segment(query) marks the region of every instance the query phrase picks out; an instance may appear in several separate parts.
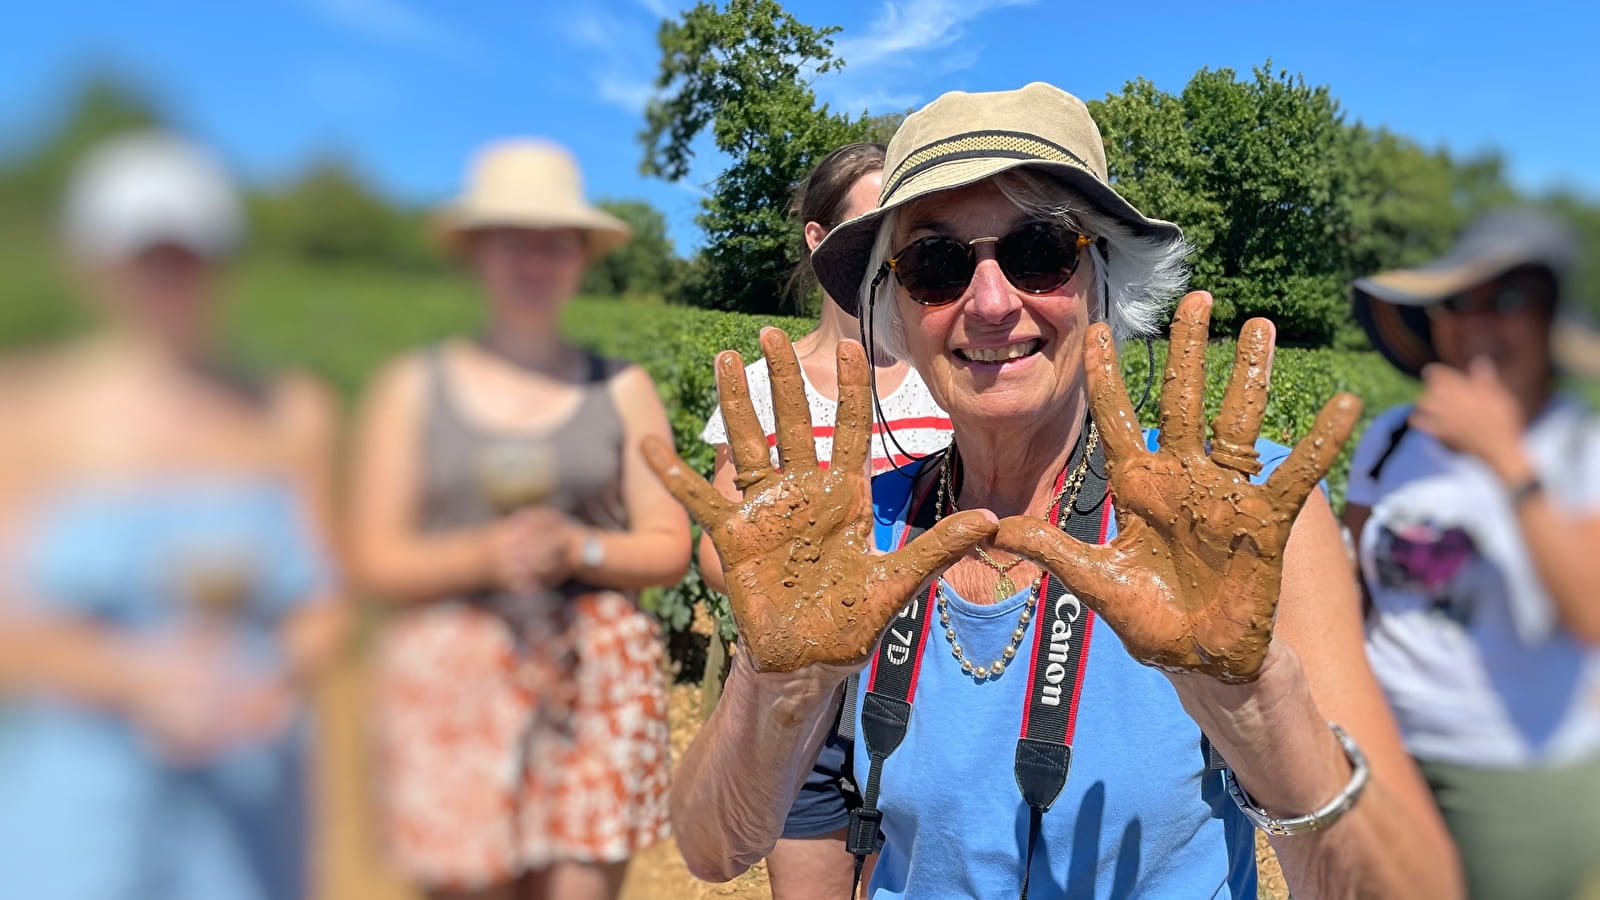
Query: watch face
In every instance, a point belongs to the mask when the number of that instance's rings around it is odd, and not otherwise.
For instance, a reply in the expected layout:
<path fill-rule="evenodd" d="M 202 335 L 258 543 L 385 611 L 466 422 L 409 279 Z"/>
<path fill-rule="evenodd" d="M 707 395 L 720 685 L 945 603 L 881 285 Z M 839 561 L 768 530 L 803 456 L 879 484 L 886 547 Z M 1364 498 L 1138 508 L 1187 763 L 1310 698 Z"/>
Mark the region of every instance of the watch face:
<path fill-rule="evenodd" d="M 603 562 L 604 556 L 603 546 L 597 536 L 591 536 L 585 540 L 582 552 L 582 561 L 587 568 L 596 568 Z"/>

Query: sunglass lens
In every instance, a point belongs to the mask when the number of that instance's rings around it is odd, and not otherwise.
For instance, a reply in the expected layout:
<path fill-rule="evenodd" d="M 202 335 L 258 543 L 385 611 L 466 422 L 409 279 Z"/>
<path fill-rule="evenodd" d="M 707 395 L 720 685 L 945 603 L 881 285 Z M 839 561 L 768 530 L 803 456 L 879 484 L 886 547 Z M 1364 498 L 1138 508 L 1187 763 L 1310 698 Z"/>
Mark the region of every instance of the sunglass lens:
<path fill-rule="evenodd" d="M 897 278 L 913 300 L 924 305 L 942 305 L 956 301 L 964 292 L 973 275 L 972 259 L 966 247 L 953 239 L 945 237 L 930 237 L 915 242 L 900 254 L 896 266 Z"/>
<path fill-rule="evenodd" d="M 996 247 L 997 260 L 1011 283 L 1020 289 L 1032 293 L 1044 293 L 1058 288 L 1069 280 L 1077 268 L 1079 255 L 1074 235 L 1063 227 L 1050 223 L 1038 222 L 1026 226 L 1005 237 Z"/>

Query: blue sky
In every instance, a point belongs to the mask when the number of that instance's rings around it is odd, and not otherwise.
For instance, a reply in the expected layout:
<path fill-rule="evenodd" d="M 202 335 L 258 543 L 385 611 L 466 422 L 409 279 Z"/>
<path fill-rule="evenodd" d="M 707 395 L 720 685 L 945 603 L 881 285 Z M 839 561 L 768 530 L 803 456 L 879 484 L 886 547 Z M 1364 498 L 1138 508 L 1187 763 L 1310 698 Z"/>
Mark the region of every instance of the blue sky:
<path fill-rule="evenodd" d="M 470 151 L 487 139 L 514 134 L 546 135 L 572 146 L 584 164 L 592 197 L 642 197 L 665 211 L 681 251 L 701 241 L 693 220 L 701 188 L 719 169 L 715 156 L 703 156 L 689 183 L 673 185 L 639 176 L 641 111 L 657 62 L 655 24 L 689 5 L 678 0 L 149 0 L 143 3 L 61 0 L 8 10 L 0 66 L 0 147 L 16 146 L 50 120 L 73 78 L 91 66 L 112 66 L 148 87 L 182 127 L 213 144 L 248 179 L 280 179 L 322 151 L 354 156 L 383 190 L 412 203 L 439 203 L 455 189 Z M 922 104 L 946 90 L 997 90 L 1045 79 L 1087 98 L 1104 96 L 1138 75 L 1174 92 L 1201 66 L 1247 69 L 1266 60 L 1330 87 L 1350 116 L 1455 151 L 1501 150 L 1517 183 L 1535 189 L 1564 185 L 1600 198 L 1600 115 L 1595 98 L 1594 46 L 1600 39 L 1600 5 L 1572 3 L 1067 3 L 1043 0 L 792 0 L 785 7 L 807 24 L 842 26 L 835 48 L 848 65 L 815 83 L 820 98 L 836 107 L 885 113 Z"/>

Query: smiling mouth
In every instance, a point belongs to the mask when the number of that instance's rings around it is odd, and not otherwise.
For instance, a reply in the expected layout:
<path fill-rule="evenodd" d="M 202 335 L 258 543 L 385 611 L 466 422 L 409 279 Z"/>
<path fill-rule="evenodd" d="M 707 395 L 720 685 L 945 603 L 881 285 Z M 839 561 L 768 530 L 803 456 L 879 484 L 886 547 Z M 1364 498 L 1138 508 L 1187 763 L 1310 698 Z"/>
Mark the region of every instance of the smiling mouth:
<path fill-rule="evenodd" d="M 1039 339 L 1028 340 L 1000 347 L 955 349 L 954 354 L 965 361 L 981 363 L 1001 363 L 1034 355 L 1042 348 L 1043 341 Z"/>

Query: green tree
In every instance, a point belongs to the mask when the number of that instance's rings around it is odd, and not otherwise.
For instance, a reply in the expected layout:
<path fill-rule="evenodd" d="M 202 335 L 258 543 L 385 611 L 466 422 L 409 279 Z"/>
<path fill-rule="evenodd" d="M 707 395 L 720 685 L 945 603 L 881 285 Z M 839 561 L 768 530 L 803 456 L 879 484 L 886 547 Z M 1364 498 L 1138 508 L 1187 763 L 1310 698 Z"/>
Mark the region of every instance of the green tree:
<path fill-rule="evenodd" d="M 631 240 L 594 264 L 586 274 L 582 289 L 584 293 L 611 296 L 651 296 L 669 300 L 676 299 L 683 277 L 684 262 L 676 256 L 663 214 L 645 201 L 603 200 L 597 205 L 629 224 L 634 231 Z"/>
<path fill-rule="evenodd" d="M 675 182 L 688 176 L 696 139 L 706 132 L 731 163 L 716 179 L 697 219 L 708 237 L 700 268 L 688 282 L 691 303 L 772 315 L 782 308 L 786 278 L 799 259 L 797 230 L 788 214 L 793 188 L 827 152 L 867 134 L 863 121 L 834 113 L 818 102 L 809 80 L 843 65 L 831 52 L 834 27 L 814 28 L 797 21 L 774 0 L 728 0 L 725 9 L 707 1 L 662 24 L 657 37 L 662 54 L 655 95 L 646 109 L 644 172 Z"/>
<path fill-rule="evenodd" d="M 1308 86 L 1301 76 L 1272 70 L 1270 61 L 1242 80 L 1231 69 L 1201 69 L 1178 96 L 1163 92 L 1142 78 L 1127 84 L 1122 92 L 1089 104 L 1105 136 L 1109 173 L 1120 191 L 1145 212 L 1180 223 L 1194 250 L 1192 284 L 1215 292 L 1217 329 L 1235 329 L 1250 315 L 1273 317 L 1284 343 L 1360 346 L 1365 340 L 1349 315 L 1348 282 L 1384 268 L 1418 262 L 1441 251 L 1470 214 L 1511 198 L 1499 159 L 1491 155 L 1459 162 L 1442 151 L 1426 151 L 1404 137 L 1348 122 L 1327 86 Z"/>
<path fill-rule="evenodd" d="M 5 165 L 0 172 L 0 196 L 12 210 L 31 216 L 53 211 L 70 173 L 85 152 L 106 139 L 130 131 L 160 127 L 164 118 L 157 103 L 130 81 L 102 75 L 91 75 L 83 80 L 64 107 L 65 114 L 41 141 Z"/>
<path fill-rule="evenodd" d="M 1091 109 L 1108 136 L 1108 164 L 1120 190 L 1142 208 L 1181 223 L 1196 251 L 1193 257 L 1194 284 L 1216 293 L 1218 326 L 1234 327 L 1248 315 L 1271 314 L 1285 339 L 1319 343 L 1328 341 L 1343 309 L 1341 238 L 1352 230 L 1353 171 L 1349 165 L 1351 136 L 1327 87 L 1308 87 L 1301 78 L 1261 67 L 1250 80 L 1238 80 L 1231 69 L 1200 70 L 1177 98 L 1165 95 L 1141 79 Z"/>
<path fill-rule="evenodd" d="M 252 209 L 258 231 L 256 246 L 273 252 L 314 263 L 361 262 L 413 267 L 438 264 L 441 256 L 428 239 L 426 218 L 418 212 L 398 208 L 368 183 L 354 162 L 330 156 L 315 160 L 285 186 L 252 196 Z"/>

